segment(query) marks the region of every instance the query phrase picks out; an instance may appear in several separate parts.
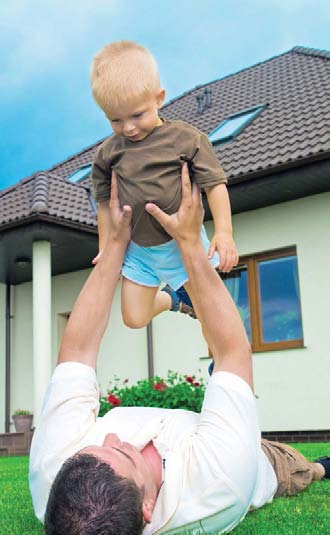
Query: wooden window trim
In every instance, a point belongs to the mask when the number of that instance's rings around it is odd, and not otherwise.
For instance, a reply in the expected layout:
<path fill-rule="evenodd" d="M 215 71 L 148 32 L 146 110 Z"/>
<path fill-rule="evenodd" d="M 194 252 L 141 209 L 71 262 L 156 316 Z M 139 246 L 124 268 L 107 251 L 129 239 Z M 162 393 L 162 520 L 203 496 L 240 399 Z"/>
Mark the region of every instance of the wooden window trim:
<path fill-rule="evenodd" d="M 262 339 L 262 324 L 261 301 L 260 289 L 257 264 L 261 261 L 288 257 L 289 256 L 297 256 L 296 247 L 292 246 L 283 249 L 264 252 L 251 255 L 242 256 L 237 268 L 242 268 L 246 267 L 247 271 L 248 297 L 249 301 L 250 313 L 251 339 L 251 345 L 253 353 L 298 348 L 304 347 L 303 338 L 299 339 L 276 342 L 264 342 Z"/>

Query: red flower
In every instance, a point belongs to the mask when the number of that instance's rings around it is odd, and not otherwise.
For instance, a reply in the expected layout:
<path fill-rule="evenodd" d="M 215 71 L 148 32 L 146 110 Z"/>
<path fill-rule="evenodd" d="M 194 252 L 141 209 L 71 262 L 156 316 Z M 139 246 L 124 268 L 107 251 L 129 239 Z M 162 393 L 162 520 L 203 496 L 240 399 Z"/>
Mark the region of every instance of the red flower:
<path fill-rule="evenodd" d="M 158 382 L 153 385 L 153 389 L 159 391 L 164 391 L 167 387 L 166 383 L 162 382 Z"/>
<path fill-rule="evenodd" d="M 121 400 L 115 395 L 113 394 L 109 394 L 107 398 L 108 403 L 115 407 L 120 405 L 121 404 Z"/>
<path fill-rule="evenodd" d="M 185 378 L 188 383 L 193 384 L 194 382 L 194 378 L 192 376 L 188 376 L 188 374 Z"/>
<path fill-rule="evenodd" d="M 200 383 L 198 382 L 193 382 L 193 386 L 198 387 L 200 386 Z"/>

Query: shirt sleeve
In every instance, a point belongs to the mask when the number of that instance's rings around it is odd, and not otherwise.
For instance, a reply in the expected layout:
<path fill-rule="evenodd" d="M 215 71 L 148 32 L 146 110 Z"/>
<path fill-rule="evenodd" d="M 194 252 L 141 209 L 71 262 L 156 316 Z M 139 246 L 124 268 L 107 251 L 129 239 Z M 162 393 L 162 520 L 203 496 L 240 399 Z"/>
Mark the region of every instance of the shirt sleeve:
<path fill-rule="evenodd" d="M 109 163 L 104 156 L 103 146 L 101 146 L 96 153 L 93 159 L 92 166 L 92 175 L 93 193 L 96 203 L 109 200 L 110 196 L 111 178 L 111 173 L 112 171 Z"/>
<path fill-rule="evenodd" d="M 210 187 L 220 184 L 226 184 L 227 180 L 224 171 L 215 154 L 212 145 L 207 137 L 204 133 L 200 132 L 199 138 L 197 142 L 197 148 L 192 160 L 192 165 L 193 177 L 196 182 L 201 188 Z"/>
<path fill-rule="evenodd" d="M 67 362 L 58 365 L 54 372 L 46 392 L 41 413 L 33 438 L 30 455 L 29 484 L 36 516 L 43 522 L 49 494 L 52 483 L 65 460 L 79 451 L 88 432 L 94 427 L 99 408 L 99 391 L 94 368 L 78 362 Z"/>
<path fill-rule="evenodd" d="M 207 386 L 196 437 L 199 447 L 207 452 L 207 456 L 205 460 L 204 473 L 209 469 L 209 478 L 226 479 L 234 494 L 248 507 L 251 503 L 257 479 L 259 459 L 261 454 L 260 437 L 260 431 L 254 395 L 248 384 L 242 379 L 234 374 L 227 372 L 217 372 L 212 375 Z"/>

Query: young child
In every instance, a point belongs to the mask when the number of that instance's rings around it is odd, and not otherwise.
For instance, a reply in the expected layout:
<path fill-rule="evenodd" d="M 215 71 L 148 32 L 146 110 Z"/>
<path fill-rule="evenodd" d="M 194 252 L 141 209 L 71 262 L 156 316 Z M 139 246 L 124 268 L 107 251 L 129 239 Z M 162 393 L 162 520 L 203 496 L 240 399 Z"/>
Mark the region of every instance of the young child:
<path fill-rule="evenodd" d="M 181 170 L 184 162 L 188 163 L 191 177 L 206 193 L 214 221 L 215 233 L 210 244 L 203 227 L 202 239 L 212 265 L 227 273 L 238 261 L 237 251 L 232 236 L 231 214 L 225 176 L 206 135 L 184 121 L 163 119 L 158 115 L 165 98 L 165 90 L 161 87 L 156 62 L 148 50 L 134 42 L 122 41 L 113 43 L 100 50 L 93 60 L 91 71 L 91 85 L 94 98 L 110 122 L 114 133 L 101 144 L 93 160 L 92 178 L 94 194 L 98 207 L 99 253 L 92 263 L 97 263 L 106 242 L 109 217 L 109 201 L 112 171 L 116 171 L 120 203 L 132 205 L 132 240 L 127 250 L 122 270 L 122 312 L 124 323 L 133 328 L 139 328 L 148 324 L 151 319 L 162 311 L 171 310 L 193 314 L 189 297 L 193 298 L 186 272 L 175 242 L 145 209 L 146 202 L 153 202 L 170 214 L 177 211 L 181 198 Z M 161 282 L 167 283 L 164 289 L 158 290 Z"/>

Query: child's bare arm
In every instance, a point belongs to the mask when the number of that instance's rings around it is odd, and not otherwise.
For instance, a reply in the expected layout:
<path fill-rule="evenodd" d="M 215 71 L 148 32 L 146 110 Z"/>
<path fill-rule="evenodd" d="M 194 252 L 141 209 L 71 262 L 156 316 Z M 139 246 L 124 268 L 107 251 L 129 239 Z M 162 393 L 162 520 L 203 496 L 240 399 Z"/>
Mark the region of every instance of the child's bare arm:
<path fill-rule="evenodd" d="M 220 269 L 224 272 L 230 272 L 233 267 L 237 265 L 239 259 L 237 249 L 232 234 L 231 210 L 229 197 L 226 185 L 224 184 L 219 184 L 209 188 L 205 188 L 211 212 L 214 220 L 215 232 L 210 244 L 208 255 L 210 259 L 217 250 L 220 257 Z"/>
<path fill-rule="evenodd" d="M 110 216 L 109 201 L 104 201 L 99 203 L 98 204 L 98 223 L 99 245 L 99 250 L 98 254 L 92 261 L 93 265 L 97 264 L 105 246 L 109 233 L 111 219 L 110 221 Z"/>

